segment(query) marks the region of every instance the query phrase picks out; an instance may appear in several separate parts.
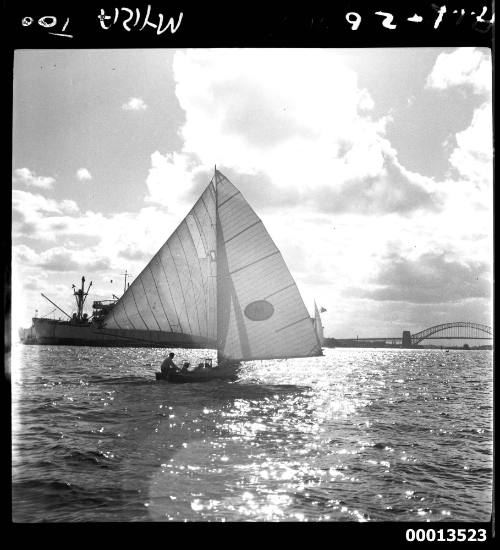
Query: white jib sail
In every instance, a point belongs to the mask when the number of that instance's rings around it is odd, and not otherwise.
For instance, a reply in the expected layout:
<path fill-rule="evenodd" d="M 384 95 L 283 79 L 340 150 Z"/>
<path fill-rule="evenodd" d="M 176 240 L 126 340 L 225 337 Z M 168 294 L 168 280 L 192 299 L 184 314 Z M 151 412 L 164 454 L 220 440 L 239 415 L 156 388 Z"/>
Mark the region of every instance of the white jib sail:
<path fill-rule="evenodd" d="M 217 263 L 218 351 L 223 357 L 235 360 L 243 360 L 314 356 L 323 354 L 310 317 L 294 281 L 280 253 L 261 221 L 242 195 L 231 182 L 216 170 L 214 178 L 217 190 Z"/>
<path fill-rule="evenodd" d="M 316 302 L 314 302 L 314 312 L 315 310 L 314 325 L 315 329 L 320 345 L 323 345 L 324 339 L 324 329 L 321 320 L 320 312 L 319 311 Z"/>
<path fill-rule="evenodd" d="M 130 286 L 105 319 L 105 328 L 147 331 L 159 331 L 169 333 L 181 333 L 210 340 L 215 344 L 217 327 L 216 316 L 216 285 L 215 190 L 211 183 L 188 214 L 174 232 Z"/>

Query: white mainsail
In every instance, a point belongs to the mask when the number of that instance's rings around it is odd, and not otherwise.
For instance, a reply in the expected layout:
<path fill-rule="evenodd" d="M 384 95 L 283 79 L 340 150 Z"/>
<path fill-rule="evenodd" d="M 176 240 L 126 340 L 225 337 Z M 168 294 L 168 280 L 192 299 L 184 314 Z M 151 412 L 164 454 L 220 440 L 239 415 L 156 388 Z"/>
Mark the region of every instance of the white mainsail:
<path fill-rule="evenodd" d="M 215 345 L 216 335 L 216 286 L 215 191 L 213 185 L 209 185 L 191 210 L 173 233 L 119 300 L 104 322 L 107 329 L 124 329 L 186 334 L 196 338 L 206 339 Z"/>
<path fill-rule="evenodd" d="M 278 249 L 270 237 L 262 222 L 235 186 L 216 169 L 212 180 L 191 211 L 128 289 L 105 320 L 105 328 L 111 328 L 178 333 L 191 336 L 194 342 L 205 339 L 217 348 L 219 359 L 244 360 L 302 357 L 321 355 L 321 345 L 298 289 Z"/>

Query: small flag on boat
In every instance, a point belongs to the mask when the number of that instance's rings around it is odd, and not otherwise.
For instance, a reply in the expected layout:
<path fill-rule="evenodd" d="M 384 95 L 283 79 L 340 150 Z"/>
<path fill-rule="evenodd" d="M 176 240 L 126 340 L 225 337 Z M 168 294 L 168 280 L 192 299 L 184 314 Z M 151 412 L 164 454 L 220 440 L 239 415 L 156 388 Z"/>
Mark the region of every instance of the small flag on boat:
<path fill-rule="evenodd" d="M 323 307 L 321 307 L 320 310 L 321 313 L 328 311 Z"/>

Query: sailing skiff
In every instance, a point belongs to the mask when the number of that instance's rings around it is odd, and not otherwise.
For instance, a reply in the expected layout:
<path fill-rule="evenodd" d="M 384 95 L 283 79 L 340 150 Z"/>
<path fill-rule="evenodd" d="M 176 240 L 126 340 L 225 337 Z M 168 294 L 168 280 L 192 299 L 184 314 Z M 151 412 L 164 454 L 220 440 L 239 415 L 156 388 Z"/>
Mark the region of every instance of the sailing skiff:
<path fill-rule="evenodd" d="M 208 342 L 206 347 L 216 349 L 218 366 L 213 368 L 212 376 L 233 377 L 237 365 L 242 361 L 298 357 L 322 356 L 321 344 L 313 323 L 293 278 L 282 256 L 260 219 L 237 188 L 216 168 L 212 179 L 190 211 L 105 318 L 103 325 L 105 329 L 140 331 L 147 337 L 147 333 L 181 333 L 196 341 Z M 208 372 L 188 372 L 179 375 L 178 381 L 197 381 L 211 379 Z"/>

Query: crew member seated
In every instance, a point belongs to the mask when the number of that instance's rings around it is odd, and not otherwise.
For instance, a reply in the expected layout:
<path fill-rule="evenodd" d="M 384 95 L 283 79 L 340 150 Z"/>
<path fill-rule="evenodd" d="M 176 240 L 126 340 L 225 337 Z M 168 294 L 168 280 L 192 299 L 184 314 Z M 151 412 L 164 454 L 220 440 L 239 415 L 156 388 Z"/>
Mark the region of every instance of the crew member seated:
<path fill-rule="evenodd" d="M 161 374 L 166 375 L 170 372 L 174 372 L 178 370 L 178 369 L 177 365 L 173 362 L 173 357 L 176 355 L 172 352 L 170 352 L 168 357 L 162 362 L 161 369 Z"/>

